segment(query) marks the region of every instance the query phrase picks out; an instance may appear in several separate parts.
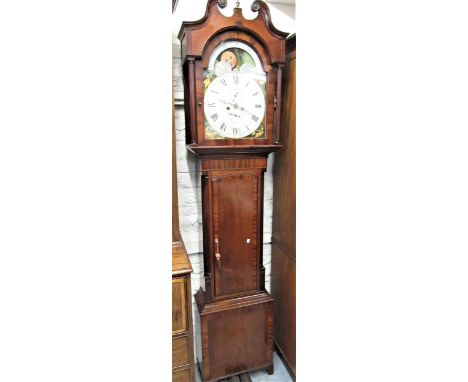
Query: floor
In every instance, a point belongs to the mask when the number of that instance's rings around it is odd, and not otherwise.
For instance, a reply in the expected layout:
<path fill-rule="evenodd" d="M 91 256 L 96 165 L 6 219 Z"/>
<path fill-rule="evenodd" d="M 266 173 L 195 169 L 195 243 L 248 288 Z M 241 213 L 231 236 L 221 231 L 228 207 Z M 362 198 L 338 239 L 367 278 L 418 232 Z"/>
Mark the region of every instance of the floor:
<path fill-rule="evenodd" d="M 274 375 L 268 375 L 266 371 L 262 370 L 256 371 L 249 374 L 253 382 L 293 382 L 293 381 L 281 359 L 279 357 L 275 351 L 273 354 L 274 371 Z M 196 376 L 196 382 L 201 382 L 201 377 L 197 367 Z"/>

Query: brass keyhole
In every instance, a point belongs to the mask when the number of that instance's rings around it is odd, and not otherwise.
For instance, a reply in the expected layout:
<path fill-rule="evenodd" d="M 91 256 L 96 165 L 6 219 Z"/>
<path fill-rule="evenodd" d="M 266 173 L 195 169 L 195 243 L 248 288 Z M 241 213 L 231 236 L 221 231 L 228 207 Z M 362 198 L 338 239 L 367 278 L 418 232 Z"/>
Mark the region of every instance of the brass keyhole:
<path fill-rule="evenodd" d="M 215 257 L 217 261 L 218 266 L 220 267 L 221 265 L 221 254 L 219 252 L 219 242 L 218 238 L 215 238 L 215 242 L 216 250 Z"/>

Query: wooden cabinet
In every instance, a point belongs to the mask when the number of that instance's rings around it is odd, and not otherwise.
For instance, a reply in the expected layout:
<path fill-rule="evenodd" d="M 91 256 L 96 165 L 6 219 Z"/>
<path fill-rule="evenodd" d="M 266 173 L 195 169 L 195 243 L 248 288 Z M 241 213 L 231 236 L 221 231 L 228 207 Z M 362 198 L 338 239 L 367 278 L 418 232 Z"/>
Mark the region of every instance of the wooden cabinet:
<path fill-rule="evenodd" d="M 173 242 L 172 259 L 172 359 L 173 381 L 188 382 L 194 381 L 195 377 L 193 347 L 193 334 L 192 323 L 191 300 L 191 279 L 190 275 L 192 270 L 189 260 L 182 242 Z"/>
<path fill-rule="evenodd" d="M 275 298 L 274 321 L 274 335 L 275 345 L 292 372 L 295 374 L 296 366 L 296 250 L 295 242 L 296 232 L 296 190 L 295 185 L 296 181 L 295 174 L 296 170 L 295 145 L 295 67 L 296 60 L 295 47 L 295 34 L 287 42 L 287 62 L 285 66 L 283 116 L 283 148 L 275 155 L 274 174 L 272 246 L 271 275 L 271 294 Z"/>

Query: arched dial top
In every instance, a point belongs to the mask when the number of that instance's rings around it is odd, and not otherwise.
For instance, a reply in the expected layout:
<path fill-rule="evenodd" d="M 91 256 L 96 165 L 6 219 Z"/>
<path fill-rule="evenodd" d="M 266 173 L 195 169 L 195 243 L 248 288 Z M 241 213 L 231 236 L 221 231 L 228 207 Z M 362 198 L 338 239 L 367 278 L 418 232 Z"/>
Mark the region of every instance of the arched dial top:
<path fill-rule="evenodd" d="M 275 151 L 281 147 L 281 99 L 282 73 L 285 60 L 285 39 L 288 34 L 278 30 L 273 26 L 267 4 L 262 1 L 255 2 L 257 17 L 246 19 L 240 8 L 235 8 L 231 16 L 221 13 L 217 0 L 208 0 L 205 16 L 197 21 L 183 22 L 178 36 L 181 43 L 182 58 L 184 65 L 184 92 L 186 111 L 186 140 L 188 149 L 200 157 L 206 157 L 216 155 L 231 155 L 255 153 L 263 155 Z M 250 94 L 241 85 L 254 89 Z"/>
<path fill-rule="evenodd" d="M 243 42 L 234 40 L 228 40 L 220 43 L 213 51 L 208 62 L 208 68 L 204 72 L 204 98 L 205 138 L 210 139 L 220 139 L 266 138 L 264 121 L 266 109 L 266 93 L 265 89 L 266 79 L 259 57 L 251 47 Z"/>

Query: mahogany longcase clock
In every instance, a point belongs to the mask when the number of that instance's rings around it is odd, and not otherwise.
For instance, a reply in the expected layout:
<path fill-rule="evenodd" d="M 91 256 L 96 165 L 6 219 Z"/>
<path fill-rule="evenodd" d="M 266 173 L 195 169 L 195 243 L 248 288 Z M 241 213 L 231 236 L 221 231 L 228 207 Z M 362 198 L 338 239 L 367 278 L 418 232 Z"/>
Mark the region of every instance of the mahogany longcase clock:
<path fill-rule="evenodd" d="M 267 5 L 261 1 L 252 2 L 252 10 L 258 14 L 251 20 L 244 18 L 241 8 L 235 7 L 232 16 L 226 17 L 218 9 L 226 7 L 226 0 L 209 0 L 205 15 L 200 21 L 183 23 L 178 36 L 181 43 L 184 72 L 187 148 L 200 158 L 202 175 L 203 243 L 205 290 L 201 289 L 195 295 L 200 321 L 200 331 L 196 339 L 200 349 L 196 355 L 201 365 L 203 381 L 213 381 L 250 370 L 266 368 L 270 375 L 273 371 L 272 351 L 273 299 L 265 289 L 263 259 L 263 174 L 266 169 L 268 154 L 280 148 L 281 94 L 282 72 L 285 60 L 285 39 L 288 34 L 278 30 L 273 26 Z"/>

